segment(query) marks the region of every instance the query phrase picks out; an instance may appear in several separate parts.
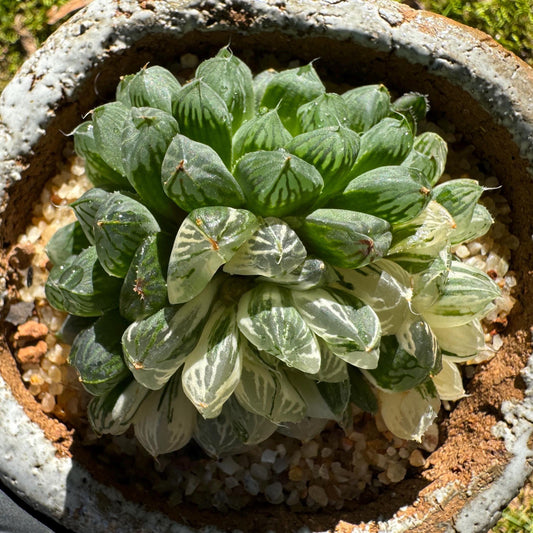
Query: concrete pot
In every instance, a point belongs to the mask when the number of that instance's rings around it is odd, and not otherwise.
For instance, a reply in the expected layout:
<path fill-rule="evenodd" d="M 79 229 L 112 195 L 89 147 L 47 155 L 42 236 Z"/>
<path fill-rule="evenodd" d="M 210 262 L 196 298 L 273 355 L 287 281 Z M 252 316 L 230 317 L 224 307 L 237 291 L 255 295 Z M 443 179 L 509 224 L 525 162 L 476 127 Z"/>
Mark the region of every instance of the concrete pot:
<path fill-rule="evenodd" d="M 192 52 L 204 58 L 231 41 L 232 50 L 256 67 L 273 55 L 280 61 L 320 59 L 316 67 L 330 80 L 354 85 L 382 81 L 397 91 L 417 90 L 429 95 L 434 114 L 454 123 L 502 183 L 513 212 L 513 232 L 522 242 L 512 261 L 522 290 L 504 336 L 504 361 L 499 356 L 483 367 L 471 383 L 470 396 L 459 402 L 443 432 L 443 443 L 430 459 L 428 468 L 418 477 L 401 482 L 372 503 L 343 511 L 293 516 L 285 509 L 255 508 L 239 515 L 195 514 L 184 508 L 169 510 L 116 481 L 112 469 L 101 469 L 76 446 L 69 457 L 59 455 L 53 442 L 63 427 L 41 413 L 22 383 L 4 339 L 0 365 L 0 480 L 33 507 L 77 532 L 111 531 L 116 532 L 190 531 L 205 527 L 202 531 L 239 530 L 311 531 L 452 531 L 469 532 L 487 531 L 496 521 L 502 508 L 514 497 L 532 470 L 533 451 L 528 446 L 533 434 L 533 359 L 529 358 L 529 328 L 533 321 L 532 283 L 528 276 L 533 254 L 531 239 L 533 152 L 533 70 L 483 34 L 436 15 L 414 10 L 389 0 L 336 2 L 307 0 L 170 1 L 96 0 L 61 27 L 25 65 L 5 90 L 0 101 L 1 238 L 6 248 L 25 227 L 30 208 L 45 181 L 54 174 L 67 138 L 61 133 L 71 131 L 85 113 L 112 95 L 120 74 L 131 73 L 146 63 L 171 65 L 181 53 Z M 469 433 L 468 419 L 486 430 Z"/>

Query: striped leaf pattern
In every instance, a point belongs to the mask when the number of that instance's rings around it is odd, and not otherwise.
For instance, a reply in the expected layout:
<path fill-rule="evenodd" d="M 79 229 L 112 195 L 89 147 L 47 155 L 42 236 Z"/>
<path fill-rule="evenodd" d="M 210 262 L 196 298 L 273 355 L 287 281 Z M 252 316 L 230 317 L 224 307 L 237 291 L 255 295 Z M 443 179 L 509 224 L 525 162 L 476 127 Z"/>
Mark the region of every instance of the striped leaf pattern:
<path fill-rule="evenodd" d="M 340 96 L 334 93 L 324 93 L 311 101 L 300 106 L 297 111 L 296 115 L 299 122 L 299 130 L 302 132 L 312 131 L 320 128 L 344 126 L 349 126 L 348 109 L 344 99 Z"/>
<path fill-rule="evenodd" d="M 100 208 L 111 195 L 112 194 L 103 189 L 99 188 L 92 188 L 85 192 L 78 200 L 74 201 L 71 205 L 78 220 L 87 239 L 91 244 L 95 244 L 95 222 L 96 214 Z"/>
<path fill-rule="evenodd" d="M 425 132 L 414 138 L 413 148 L 401 165 L 406 167 L 415 168 L 422 172 L 432 186 L 436 184 L 444 172 L 446 163 L 448 150 L 446 142 L 438 135 L 432 132 Z"/>
<path fill-rule="evenodd" d="M 389 115 L 391 108 L 390 94 L 384 85 L 367 85 L 349 90 L 342 94 L 342 98 L 346 103 L 349 110 L 350 126 L 355 132 L 366 132 L 383 119 Z"/>

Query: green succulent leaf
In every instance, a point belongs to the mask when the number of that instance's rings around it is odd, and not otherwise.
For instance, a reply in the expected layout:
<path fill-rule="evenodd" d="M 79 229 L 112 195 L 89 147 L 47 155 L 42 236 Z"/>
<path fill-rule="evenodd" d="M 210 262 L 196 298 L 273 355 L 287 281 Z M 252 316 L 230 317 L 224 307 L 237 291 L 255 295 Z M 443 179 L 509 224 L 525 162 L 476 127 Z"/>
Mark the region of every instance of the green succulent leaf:
<path fill-rule="evenodd" d="M 413 145 L 413 135 L 410 127 L 408 123 L 405 119 L 385 118 L 379 122 L 361 136 L 360 150 L 358 156 L 352 175 L 354 177 L 379 167 L 401 164 L 411 150 Z"/>
<path fill-rule="evenodd" d="M 313 375 L 309 375 L 310 378 L 316 380 L 317 382 L 336 383 L 348 380 L 348 364 L 342 359 L 334 354 L 323 340 L 319 338 L 319 344 L 321 351 L 321 365 L 319 371 Z"/>
<path fill-rule="evenodd" d="M 127 323 L 113 313 L 104 315 L 77 336 L 71 348 L 68 361 L 78 370 L 80 381 L 87 391 L 94 395 L 99 396 L 109 391 L 130 374 L 123 359 L 120 340 Z"/>
<path fill-rule="evenodd" d="M 195 141 L 206 144 L 215 150 L 226 166 L 230 169 L 231 161 L 231 117 L 225 102 L 217 92 L 199 78 L 182 87 L 174 104 L 173 113 L 179 124 L 180 132 L 184 135 Z"/>
<path fill-rule="evenodd" d="M 365 378 L 361 370 L 349 364 L 348 369 L 350 384 L 350 401 L 354 403 L 359 408 L 366 412 L 374 414 L 378 413 L 378 401 L 369 383 Z"/>
<path fill-rule="evenodd" d="M 249 446 L 257 444 L 267 439 L 276 429 L 276 425 L 267 419 L 251 412 L 242 407 L 232 396 L 224 405 L 219 416 L 211 419 L 205 419 L 199 416 L 194 435 L 195 441 L 210 455 L 217 458 L 242 452 Z"/>
<path fill-rule="evenodd" d="M 260 227 L 237 251 L 233 256 L 224 266 L 223 271 L 233 275 L 261 275 L 268 277 L 282 276 L 295 270 L 307 257 L 307 253 L 301 241 L 289 225 L 280 219 L 272 217 L 268 217 L 260 221 Z"/>
<path fill-rule="evenodd" d="M 463 362 L 475 356 L 479 351 L 485 347 L 485 333 L 482 327 L 480 319 L 475 319 L 470 322 L 459 326 L 445 327 L 432 326 L 432 330 L 437 339 L 439 345 L 443 352 L 444 358 L 452 361 Z"/>
<path fill-rule="evenodd" d="M 383 166 L 359 175 L 348 184 L 342 193 L 331 200 L 331 205 L 341 209 L 347 209 L 367 213 L 382 218 L 392 224 L 398 224 L 406 222 L 419 215 L 431 200 L 431 186 L 422 173 L 416 169 L 399 166 Z"/>
<path fill-rule="evenodd" d="M 170 143 L 174 136 L 179 130 L 177 121 L 169 113 L 153 108 L 144 107 L 140 108 L 135 107 L 130 110 L 131 120 L 126 121 L 122 139 L 121 148 L 124 170 L 129 181 L 144 203 L 155 213 L 173 221 L 178 221 L 182 219 L 183 215 L 173 202 L 165 194 L 161 181 L 161 169 L 164 156 Z"/>
<path fill-rule="evenodd" d="M 325 93 L 325 88 L 311 62 L 307 65 L 286 70 L 274 74 L 269 80 L 262 97 L 260 105 L 271 109 L 276 108 L 284 125 L 293 135 L 299 132 L 299 122 L 296 112 L 300 106 Z"/>
<path fill-rule="evenodd" d="M 491 227 L 494 221 L 489 211 L 482 204 L 475 204 L 472 217 L 469 223 L 456 227 L 453 233 L 453 241 L 458 244 L 461 243 L 470 242 L 485 235 Z"/>
<path fill-rule="evenodd" d="M 274 216 L 281 217 L 306 210 L 311 207 L 318 198 L 323 186 L 323 181 L 321 175 L 313 166 L 301 159 L 284 151 L 259 151 L 246 154 L 239 160 L 234 170 L 234 174 L 244 193 L 248 207 L 255 213 L 262 216 Z"/>
<path fill-rule="evenodd" d="M 301 396 L 291 383 L 284 368 L 280 365 L 275 369 L 265 363 L 254 347 L 247 342 L 243 342 L 243 362 L 241 378 L 235 390 L 235 397 L 246 410 L 265 417 L 277 425 L 288 422 L 298 422 L 305 416 L 306 405 Z"/>
<path fill-rule="evenodd" d="M 324 93 L 307 103 L 300 106 L 297 111 L 297 116 L 300 132 L 309 132 L 320 128 L 344 126 L 349 127 L 350 123 L 348 106 L 342 97 L 334 93 Z"/>
<path fill-rule="evenodd" d="M 127 178 L 111 168 L 102 158 L 98 151 L 97 144 L 94 135 L 94 126 L 92 121 L 86 121 L 76 127 L 73 133 L 74 137 L 74 148 L 77 154 L 85 159 L 85 172 L 92 184 L 96 187 L 107 187 L 115 190 L 120 189 L 129 190 L 131 187 Z"/>
<path fill-rule="evenodd" d="M 222 97 L 232 118 L 232 129 L 234 133 L 244 121 L 250 119 L 254 113 L 254 97 L 252 73 L 245 63 L 233 55 L 228 46 L 220 50 L 216 56 L 202 62 L 196 70 L 195 77 L 202 80 Z"/>
<path fill-rule="evenodd" d="M 112 170 L 121 175 L 125 176 L 124 164 L 121 153 L 122 135 L 127 122 L 131 120 L 130 115 L 130 108 L 119 101 L 115 101 L 98 107 L 92 112 L 93 133 L 96 152 L 101 158 Z"/>
<path fill-rule="evenodd" d="M 96 317 L 117 307 L 122 280 L 108 276 L 99 263 L 95 247 L 91 246 L 82 251 L 78 256 L 72 256 L 62 265 L 55 266 L 49 274 L 45 287 L 45 293 L 48 301 L 55 308 L 74 315 L 89 317 Z"/>
<path fill-rule="evenodd" d="M 201 292 L 209 282 L 220 266 L 229 261 L 235 253 L 255 232 L 259 227 L 259 221 L 250 211 L 225 207 L 217 206 L 197 209 L 191 212 L 181 225 L 176 237 L 170 257 L 167 278 L 168 297 L 172 304 L 181 303 L 189 300 Z"/>
<path fill-rule="evenodd" d="M 253 77 L 253 84 L 255 104 L 256 109 L 260 108 L 261 101 L 267 86 L 270 81 L 277 73 L 275 69 L 269 68 L 257 74 Z"/>
<path fill-rule="evenodd" d="M 173 104 L 177 98 L 181 85 L 172 73 L 163 67 L 155 65 L 150 67 L 143 67 L 137 74 L 125 76 L 121 81 L 117 90 L 117 100 L 127 106 L 134 107 L 147 107 L 156 108 L 168 113 L 172 114 Z"/>
<path fill-rule="evenodd" d="M 106 393 L 100 396 L 92 398 L 89 403 L 87 410 L 89 421 L 94 431 L 99 435 L 105 434 L 118 435 L 125 433 L 130 426 L 141 404 L 150 391 L 131 378 L 127 378 Z"/>
<path fill-rule="evenodd" d="M 159 389 L 169 380 L 182 365 L 197 344 L 205 325 L 215 297 L 220 286 L 219 280 L 213 280 L 201 294 L 181 306 L 165 307 L 147 318 L 133 322 L 125 331 L 122 338 L 122 344 L 125 361 L 136 380 L 149 389 Z"/>
<path fill-rule="evenodd" d="M 120 294 L 119 307 L 121 315 L 132 322 L 153 314 L 168 304 L 166 281 L 166 276 L 169 258 L 172 247 L 172 240 L 166 233 L 156 233 L 148 236 L 141 242 L 134 255 L 129 268 L 124 279 Z"/>
<path fill-rule="evenodd" d="M 310 441 L 320 434 L 324 430 L 328 423 L 328 419 L 320 418 L 306 417 L 299 422 L 295 423 L 288 422 L 278 427 L 277 433 L 304 442 Z"/>
<path fill-rule="evenodd" d="M 488 275 L 478 269 L 457 261 L 452 261 L 447 282 L 441 295 L 432 306 L 424 311 L 423 316 L 432 326 L 441 327 L 450 327 L 460 326 L 486 315 L 493 306 L 493 300 L 501 295 L 500 289 Z"/>
<path fill-rule="evenodd" d="M 295 291 L 291 293 L 294 306 L 314 333 L 325 341 L 329 349 L 336 355 L 348 363 L 363 368 L 375 368 L 378 363 L 374 350 L 379 344 L 381 329 L 378 317 L 371 307 L 366 305 L 355 297 L 328 289 L 312 289 L 305 291 Z"/>
<path fill-rule="evenodd" d="M 178 134 L 173 139 L 169 146 L 163 161 L 161 172 L 162 185 L 166 195 L 185 211 L 189 212 L 197 208 L 209 206 L 222 205 L 230 207 L 241 207 L 244 202 L 244 196 L 240 187 L 215 150 L 203 143 L 194 141 L 183 135 Z"/>
<path fill-rule="evenodd" d="M 71 255 L 78 255 L 84 249 L 90 246 L 90 243 L 86 237 L 82 227 L 80 223 L 76 221 L 66 225 L 56 231 L 46 246 L 46 253 L 53 265 L 62 265 Z"/>
<path fill-rule="evenodd" d="M 427 268 L 420 273 L 412 276 L 413 297 L 412 300 L 413 305 L 417 312 L 422 312 L 433 304 L 443 292 L 447 282 L 452 258 L 450 251 L 444 248 L 435 259 L 431 262 Z"/>
<path fill-rule="evenodd" d="M 148 235 L 158 233 L 161 228 L 149 209 L 133 198 L 118 192 L 111 194 L 99 208 L 95 216 L 94 228 L 95 244 L 99 261 L 106 272 L 112 276 L 125 278 L 136 251 L 141 243 Z"/>
<path fill-rule="evenodd" d="M 261 112 L 249 120 L 243 123 L 233 136 L 232 145 L 233 154 L 232 157 L 235 164 L 244 154 L 262 150 L 271 151 L 283 147 L 292 139 L 291 135 L 283 125 L 276 109 L 272 109 Z"/>
<path fill-rule="evenodd" d="M 341 96 L 346 103 L 349 111 L 350 128 L 357 132 L 366 132 L 383 119 L 388 116 L 391 110 L 390 94 L 384 85 L 368 85 L 349 90 Z"/>
<path fill-rule="evenodd" d="M 424 119 L 429 109 L 429 101 L 427 96 L 416 92 L 410 92 L 404 94 L 395 100 L 392 105 L 393 110 L 404 115 L 410 115 L 416 123 Z"/>
<path fill-rule="evenodd" d="M 95 240 L 94 227 L 96 214 L 100 208 L 111 195 L 111 193 L 103 189 L 95 187 L 87 191 L 78 199 L 70 204 L 73 209 L 85 235 L 90 244 L 94 244 Z"/>
<path fill-rule="evenodd" d="M 340 126 L 334 126 L 318 129 L 297 135 L 285 145 L 285 149 L 315 167 L 322 176 L 324 183 L 319 202 L 323 205 L 327 198 L 343 190 L 349 181 L 351 172 L 357 159 L 360 143 L 359 136 L 348 128 Z"/>
<path fill-rule="evenodd" d="M 134 428 L 136 437 L 144 448 L 154 457 L 175 451 L 185 446 L 190 440 L 196 427 L 197 411 L 187 398 L 181 384 L 181 374 L 177 373 L 164 387 L 156 391 L 151 391 L 141 405 L 134 419 Z"/>
<path fill-rule="evenodd" d="M 347 268 L 359 268 L 384 256 L 387 252 L 391 243 L 390 225 L 384 220 L 368 214 L 340 209 L 317 209 L 303 219 L 292 219 L 288 221 L 298 234 L 306 247 L 310 252 L 335 266 Z"/>
<path fill-rule="evenodd" d="M 293 306 L 290 293 L 287 289 L 270 284 L 265 283 L 256 286 L 241 297 L 238 308 L 238 326 L 243 335 L 257 348 L 273 355 L 289 366 L 305 372 L 313 374 L 319 371 L 321 363 L 320 348 L 311 330 Z"/>
<path fill-rule="evenodd" d="M 417 169 L 423 173 L 432 186 L 436 184 L 444 172 L 448 153 L 447 143 L 438 134 L 431 132 L 425 132 L 415 137 L 413 147 L 401 165 Z"/>
<path fill-rule="evenodd" d="M 236 306 L 215 305 L 209 317 L 196 347 L 186 358 L 182 376 L 182 381 L 185 393 L 201 415 L 205 418 L 214 418 L 220 414 L 223 404 L 233 393 L 240 380 L 242 365 L 242 357 L 240 335 L 237 325 Z"/>
<path fill-rule="evenodd" d="M 82 317 L 71 314 L 67 315 L 60 328 L 55 335 L 58 340 L 64 344 L 72 345 L 77 335 L 83 330 L 91 326 L 97 319 L 97 317 Z"/>

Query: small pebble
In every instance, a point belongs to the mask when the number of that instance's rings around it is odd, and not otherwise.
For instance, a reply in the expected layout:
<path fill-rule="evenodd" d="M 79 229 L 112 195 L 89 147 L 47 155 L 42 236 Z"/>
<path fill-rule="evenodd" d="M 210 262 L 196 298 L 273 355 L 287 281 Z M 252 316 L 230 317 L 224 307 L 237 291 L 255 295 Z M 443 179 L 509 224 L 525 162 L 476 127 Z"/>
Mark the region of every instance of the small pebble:
<path fill-rule="evenodd" d="M 311 485 L 308 490 L 308 495 L 321 507 L 327 506 L 328 502 L 328 497 L 323 487 L 316 485 Z"/>
<path fill-rule="evenodd" d="M 266 481 L 269 479 L 269 469 L 264 466 L 263 464 L 255 463 L 251 465 L 250 470 L 251 475 L 257 480 Z"/>
<path fill-rule="evenodd" d="M 273 450 L 269 449 L 265 449 L 262 454 L 261 457 L 261 462 L 264 463 L 269 464 L 273 464 L 276 460 L 277 456 L 277 452 Z"/>
<path fill-rule="evenodd" d="M 425 462 L 425 459 L 422 453 L 419 449 L 415 449 L 411 453 L 409 457 L 409 462 L 411 466 L 416 467 L 420 467 L 424 466 Z"/>
<path fill-rule="evenodd" d="M 280 482 L 277 481 L 273 483 L 266 486 L 264 491 L 265 497 L 269 503 L 276 504 L 282 503 L 284 500 L 283 488 Z"/>

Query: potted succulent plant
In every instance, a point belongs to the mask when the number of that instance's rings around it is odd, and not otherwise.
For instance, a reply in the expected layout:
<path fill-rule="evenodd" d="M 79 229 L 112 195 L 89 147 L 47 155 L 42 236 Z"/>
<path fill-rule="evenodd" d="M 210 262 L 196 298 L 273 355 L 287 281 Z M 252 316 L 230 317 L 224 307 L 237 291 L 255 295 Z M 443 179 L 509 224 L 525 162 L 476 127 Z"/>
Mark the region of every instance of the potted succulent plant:
<path fill-rule="evenodd" d="M 209 454 L 220 457 L 267 440 L 275 430 L 306 440 L 315 436 L 329 419 L 348 429 L 354 409 L 379 413 L 392 439 L 420 439 L 436 417 L 441 399 L 454 401 L 464 394 L 455 360 L 472 357 L 486 340 L 479 323 L 500 291 L 490 276 L 450 256 L 450 244 L 459 245 L 486 233 L 493 219 L 478 201 L 484 187 L 465 178 L 436 185 L 444 170 L 447 144 L 437 133 L 417 131 L 428 110 L 425 93 L 448 120 L 465 111 L 468 95 L 456 87 L 462 73 L 436 90 L 432 76 L 407 87 L 402 74 L 389 76 L 398 97 L 376 82 L 385 79 L 380 67 L 358 57 L 369 84 L 345 90 L 356 82 L 341 59 L 344 26 L 325 37 L 305 35 L 300 42 L 299 65 L 286 70 L 265 51 L 282 49 L 273 33 L 294 8 L 300 15 L 307 7 L 219 5 L 121 5 L 112 29 L 131 40 L 125 50 L 106 58 L 94 83 L 108 102 L 99 106 L 95 96 L 77 98 L 78 116 L 57 109 L 62 130 L 73 131 L 75 148 L 85 159 L 85 170 L 93 185 L 72 204 L 77 220 L 57 231 L 46 248 L 52 267 L 45 290 L 51 305 L 70 314 L 60 333 L 72 346 L 70 358 L 87 390 L 96 396 L 88 404 L 88 416 L 96 433 L 123 434 L 133 422 L 135 434 L 149 454 L 157 456 L 185 447 L 192 437 Z M 482 390 L 503 371 L 489 365 L 471 381 L 473 400 L 462 401 L 442 428 L 449 434 L 443 446 L 428 460 L 434 471 L 403 483 L 418 496 L 419 509 L 438 521 L 456 518 L 458 487 L 480 482 L 481 465 L 465 450 L 464 464 L 473 464 L 470 478 L 461 467 L 455 480 L 446 462 L 463 441 L 456 428 L 466 419 L 478 432 L 487 422 L 486 413 L 473 412 L 488 402 Z M 67 505 L 47 511 L 80 531 L 100 520 L 115 527 L 115 509 L 96 515 L 84 505 L 81 521 L 78 486 L 77 463 L 65 457 Z M 348 505 L 342 515 L 300 513 L 286 524 L 269 509 L 254 510 L 275 528 L 297 529 L 299 523 L 323 530 L 343 517 L 354 523 L 362 519 L 379 520 L 378 513 Z M 137 510 L 122 509 L 136 527 L 181 523 L 177 513 L 194 526 L 220 523 L 216 513 L 200 517 L 194 509 L 169 505 L 163 508 L 170 518 L 154 513 L 155 497 L 146 516 L 135 517 Z M 172 68 L 171 57 L 182 56 L 182 76 L 187 72 L 186 51 L 206 56 L 182 87 L 169 70 L 153 65 L 133 74 L 156 44 L 173 42 L 173 52 L 160 61 Z M 524 198 L 514 193 L 528 166 L 507 137 L 509 154 L 482 153 L 495 170 L 515 156 L 514 177 L 505 183 L 513 209 L 519 213 Z M 389 29 L 416 19 L 409 9 L 385 2 L 374 5 L 356 4 L 362 18 L 374 12 Z M 525 359 L 523 326 L 518 323 L 505 348 L 515 377 Z M 173 28 L 183 15 L 204 18 L 206 9 L 221 26 L 197 27 L 210 42 L 200 46 L 195 32 Z M 88 28 L 107 13 L 108 6 L 96 2 L 64 28 L 65 33 Z M 33 147 L 37 156 L 44 147 L 23 135 L 15 148 L 14 116 L 7 114 L 12 152 L 5 166 L 13 174 L 13 155 Z M 107 469 L 89 460 L 74 440 L 69 452 L 99 479 L 109 477 Z M 505 456 L 503 443 L 483 434 L 482 459 Z M 327 90 L 311 61 L 319 46 L 328 83 L 343 90 Z M 11 223 L 21 185 L 7 182 L 9 201 L 5 220 Z M 143 498 L 126 474 L 121 487 L 134 502 Z M 400 529 L 425 522 L 412 510 L 397 523 Z M 483 93 L 469 109 L 488 122 Z M 306 488 L 307 505 L 319 504 L 324 491 Z M 511 129 L 519 139 L 529 136 L 526 119 Z M 475 145 L 479 134 L 496 143 L 486 129 L 465 134 Z M 163 484 L 181 469 L 173 463 L 157 483 Z M 289 34 L 310 29 L 298 15 Z M 119 61 L 124 75 L 111 102 L 114 89 Z M 9 240 L 22 228 L 19 222 L 4 231 Z M 442 516 L 437 510 L 439 489 L 447 502 Z M 266 500 L 276 503 L 278 487 L 272 483 Z M 256 75 L 237 55 L 254 43 L 254 52 L 243 55 Z M 516 266 L 528 258 L 529 248 L 516 253 Z M 403 69 L 419 72 L 416 59 L 412 64 L 398 60 Z M 354 54 L 360 45 L 357 30 L 348 49 Z M 441 19 L 427 18 L 412 24 L 442 24 Z M 419 485 L 447 472 L 423 492 Z M 458 520 L 471 526 L 467 506 Z M 256 24 L 246 17 L 257 11 L 264 18 Z M 4 354 L 3 376 L 14 367 Z M 2 113 L 7 113 L 12 95 L 8 88 Z M 227 527 L 246 528 L 230 515 Z M 231 29 L 231 50 L 226 46 L 229 36 L 214 29 Z M 518 421 L 514 429 L 522 439 L 527 433 Z M 486 516 L 479 529 L 494 519 L 486 505 Z M 81 113 L 94 109 L 89 121 L 80 120 Z M 115 500 L 115 490 L 97 487 Z M 392 499 L 394 509 L 410 500 Z M 232 462 L 218 463 L 221 469 L 233 469 Z M 25 395 L 19 383 L 12 394 Z M 381 59 L 379 39 L 374 56 Z M 280 71 L 262 69 L 273 63 Z M 218 509 L 233 504 L 218 501 Z M 218 500 L 228 491 L 216 490 Z"/>

